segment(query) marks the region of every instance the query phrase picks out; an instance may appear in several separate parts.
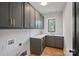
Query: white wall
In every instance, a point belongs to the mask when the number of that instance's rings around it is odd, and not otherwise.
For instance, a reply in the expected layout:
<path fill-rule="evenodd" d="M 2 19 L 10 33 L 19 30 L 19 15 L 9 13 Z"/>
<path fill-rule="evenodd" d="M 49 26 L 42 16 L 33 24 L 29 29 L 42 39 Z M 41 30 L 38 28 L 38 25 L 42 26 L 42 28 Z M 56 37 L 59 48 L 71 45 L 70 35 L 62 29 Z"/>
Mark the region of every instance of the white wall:
<path fill-rule="evenodd" d="M 40 33 L 40 30 L 38 29 L 3 29 L 1 30 L 0 28 L 0 57 L 1 55 L 4 56 L 11 56 L 20 55 L 23 51 L 27 50 L 28 56 L 30 53 L 30 42 L 29 38 L 32 36 L 36 35 Z M 8 40 L 14 40 L 14 44 L 10 45 L 8 45 Z M 22 43 L 22 46 L 19 46 L 19 43 Z"/>
<path fill-rule="evenodd" d="M 68 50 L 72 49 L 72 38 L 73 34 L 72 36 L 73 32 L 73 28 L 72 23 L 73 25 L 72 12 L 72 3 L 71 2 L 67 2 L 67 3 L 64 9 L 63 14 L 63 28 L 64 40 L 64 52 L 66 56 L 71 56 L 73 54 L 68 52 L 70 51 Z"/>
<path fill-rule="evenodd" d="M 53 13 L 49 13 L 45 15 L 44 20 L 44 33 L 46 33 L 50 35 L 63 35 L 63 24 L 62 13 L 60 12 L 55 12 Z M 48 19 L 52 18 L 50 19 L 56 19 L 56 31 L 54 32 L 48 32 Z"/>

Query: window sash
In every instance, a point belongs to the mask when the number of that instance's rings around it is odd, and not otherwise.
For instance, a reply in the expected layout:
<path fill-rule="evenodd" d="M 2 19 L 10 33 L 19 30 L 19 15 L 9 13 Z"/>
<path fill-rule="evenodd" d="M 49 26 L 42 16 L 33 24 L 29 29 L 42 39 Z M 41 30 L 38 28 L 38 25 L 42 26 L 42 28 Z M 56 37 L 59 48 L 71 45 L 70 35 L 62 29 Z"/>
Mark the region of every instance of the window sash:
<path fill-rule="evenodd" d="M 48 19 L 48 32 L 55 32 L 55 19 Z"/>

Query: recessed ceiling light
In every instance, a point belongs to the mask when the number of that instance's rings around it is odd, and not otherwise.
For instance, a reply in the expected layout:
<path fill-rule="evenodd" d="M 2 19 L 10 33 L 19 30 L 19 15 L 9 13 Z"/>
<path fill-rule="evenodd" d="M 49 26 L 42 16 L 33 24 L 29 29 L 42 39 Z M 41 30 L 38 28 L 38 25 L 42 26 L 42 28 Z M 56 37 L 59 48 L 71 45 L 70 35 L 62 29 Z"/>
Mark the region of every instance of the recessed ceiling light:
<path fill-rule="evenodd" d="M 41 2 L 42 7 L 43 6 L 46 6 L 47 4 L 47 2 Z"/>

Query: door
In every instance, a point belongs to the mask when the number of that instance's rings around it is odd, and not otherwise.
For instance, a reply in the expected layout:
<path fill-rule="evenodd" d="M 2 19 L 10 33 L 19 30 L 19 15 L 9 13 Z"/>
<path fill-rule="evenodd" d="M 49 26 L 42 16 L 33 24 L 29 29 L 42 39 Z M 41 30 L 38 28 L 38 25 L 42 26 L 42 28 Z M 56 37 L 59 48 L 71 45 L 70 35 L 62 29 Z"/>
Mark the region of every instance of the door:
<path fill-rule="evenodd" d="M 9 8 L 9 3 L 7 2 L 0 2 L 0 27 L 9 27 L 9 11 L 7 10 L 9 10 L 8 6 Z"/>
<path fill-rule="evenodd" d="M 76 5 L 76 56 L 79 56 L 79 2 L 77 2 Z"/>
<path fill-rule="evenodd" d="M 11 20 L 12 24 L 11 26 L 14 27 L 23 27 L 23 3 L 19 2 L 11 2 L 10 5 L 10 19 L 13 19 Z"/>
<path fill-rule="evenodd" d="M 75 2 L 77 3 L 74 3 L 73 12 L 74 12 L 73 16 L 74 14 L 74 29 L 75 27 L 73 34 L 74 32 L 73 39 L 73 50 L 69 51 L 72 52 L 74 56 L 79 56 L 79 2 Z"/>

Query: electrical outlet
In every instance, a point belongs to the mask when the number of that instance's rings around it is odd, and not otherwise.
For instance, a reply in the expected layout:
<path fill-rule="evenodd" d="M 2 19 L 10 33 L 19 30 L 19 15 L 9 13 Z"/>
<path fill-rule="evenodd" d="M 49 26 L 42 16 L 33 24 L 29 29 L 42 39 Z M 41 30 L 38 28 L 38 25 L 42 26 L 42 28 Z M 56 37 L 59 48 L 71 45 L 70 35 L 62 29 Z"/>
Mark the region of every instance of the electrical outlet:
<path fill-rule="evenodd" d="M 8 43 L 8 45 L 14 44 L 14 40 L 9 40 Z"/>

